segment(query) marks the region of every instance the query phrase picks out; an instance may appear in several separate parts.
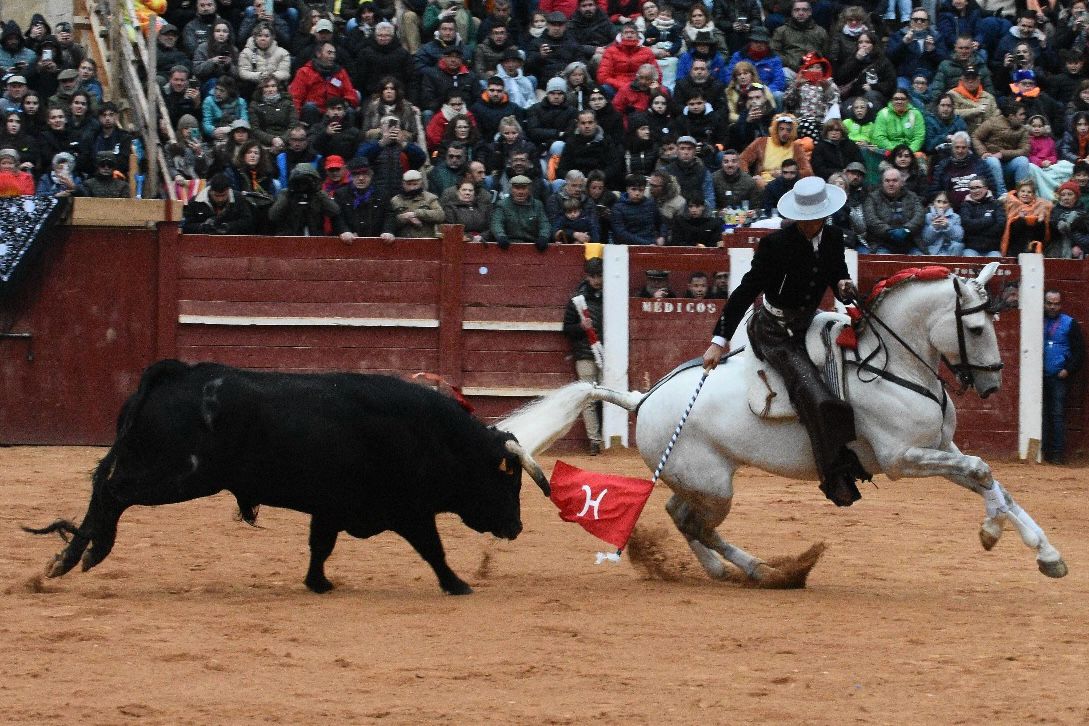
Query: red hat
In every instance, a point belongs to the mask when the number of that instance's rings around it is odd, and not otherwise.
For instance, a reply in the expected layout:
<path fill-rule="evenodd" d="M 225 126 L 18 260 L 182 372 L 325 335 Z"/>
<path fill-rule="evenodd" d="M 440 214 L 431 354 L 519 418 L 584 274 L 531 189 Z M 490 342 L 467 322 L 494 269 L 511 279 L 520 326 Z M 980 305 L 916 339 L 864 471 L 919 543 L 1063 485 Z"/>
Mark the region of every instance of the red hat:
<path fill-rule="evenodd" d="M 326 170 L 338 168 L 344 168 L 346 164 L 343 158 L 338 155 L 331 155 L 326 158 L 325 165 Z"/>
<path fill-rule="evenodd" d="M 1058 187 L 1055 193 L 1056 199 L 1059 193 L 1064 190 L 1069 190 L 1075 193 L 1077 199 L 1080 199 L 1081 194 L 1081 190 L 1077 182 L 1073 180 L 1069 180 Z"/>

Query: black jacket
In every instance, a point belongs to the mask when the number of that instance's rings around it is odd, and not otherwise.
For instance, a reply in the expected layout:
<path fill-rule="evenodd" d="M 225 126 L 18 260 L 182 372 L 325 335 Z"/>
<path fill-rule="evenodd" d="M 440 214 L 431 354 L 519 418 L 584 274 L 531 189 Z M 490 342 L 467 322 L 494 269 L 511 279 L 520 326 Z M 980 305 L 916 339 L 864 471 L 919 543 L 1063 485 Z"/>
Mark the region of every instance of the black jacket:
<path fill-rule="evenodd" d="M 234 190 L 230 190 L 230 197 L 226 205 L 217 213 L 209 201 L 209 191 L 206 187 L 184 207 L 181 231 L 187 234 L 207 234 L 238 235 L 254 233 L 254 219 L 250 205 L 241 199 Z"/>
<path fill-rule="evenodd" d="M 813 251 L 812 244 L 794 223 L 763 238 L 759 243 L 753 258 L 751 267 L 730 297 L 714 330 L 714 335 L 730 339 L 748 308 L 762 292 L 771 305 L 782 308 L 815 310 L 829 287 L 835 291 L 837 281 L 850 278 L 844 258 L 843 234 L 839 229 L 825 225 L 817 252 Z"/>
<path fill-rule="evenodd" d="M 334 202 L 339 206 L 341 223 L 344 229 L 362 237 L 376 237 L 382 234 L 384 227 L 388 200 L 383 199 L 372 186 L 361 192 L 352 185 L 337 190 L 333 196 Z"/>
<path fill-rule="evenodd" d="M 563 324 L 564 333 L 571 342 L 573 356 L 575 360 L 595 360 L 585 331 L 582 327 L 580 315 L 572 300 L 567 303 L 564 315 Z M 603 342 L 602 309 L 602 291 L 591 289 L 587 282 L 583 281 L 576 290 L 574 296 L 584 295 L 592 326 L 596 332 L 599 340 Z"/>

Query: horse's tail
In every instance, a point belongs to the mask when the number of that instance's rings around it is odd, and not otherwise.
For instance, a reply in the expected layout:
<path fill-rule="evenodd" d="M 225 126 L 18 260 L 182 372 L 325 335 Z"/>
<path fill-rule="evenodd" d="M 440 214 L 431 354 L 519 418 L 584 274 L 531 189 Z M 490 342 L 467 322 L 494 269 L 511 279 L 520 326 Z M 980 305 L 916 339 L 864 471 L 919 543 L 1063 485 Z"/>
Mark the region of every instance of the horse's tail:
<path fill-rule="evenodd" d="M 591 400 L 608 402 L 619 406 L 629 411 L 635 411 L 645 398 L 646 394 L 638 391 L 619 391 L 599 386 L 592 389 L 591 394 Z"/>

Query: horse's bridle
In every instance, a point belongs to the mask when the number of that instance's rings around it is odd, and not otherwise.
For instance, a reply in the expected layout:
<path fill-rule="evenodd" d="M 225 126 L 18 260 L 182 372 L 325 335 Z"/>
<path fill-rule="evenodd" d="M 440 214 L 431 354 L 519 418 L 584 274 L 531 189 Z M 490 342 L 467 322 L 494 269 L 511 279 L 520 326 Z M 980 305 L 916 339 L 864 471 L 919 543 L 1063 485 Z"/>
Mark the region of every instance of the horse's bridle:
<path fill-rule="evenodd" d="M 865 371 L 915 392 L 938 403 L 944 415 L 948 402 L 945 382 L 934 368 L 875 313 L 857 301 L 858 307 L 865 319 L 882 327 L 907 351 L 928 369 L 939 383 L 941 390 L 941 398 L 937 397 L 926 387 L 897 375 L 881 367 L 874 366 L 870 362 L 884 344 L 878 333 L 878 346 L 864 359 L 858 359 L 856 350 L 856 361 L 847 360 L 857 366 L 860 374 Z M 985 289 L 978 286 L 984 298 L 980 304 L 968 308 L 962 307 L 960 277 L 952 276 L 955 294 L 955 314 L 960 362 L 954 364 L 943 354 L 940 358 L 954 373 L 962 385 L 961 394 L 975 384 L 975 371 L 995 372 L 1003 368 L 1003 364 L 979 365 L 968 362 L 967 349 L 963 320 L 967 316 L 984 311 L 991 313 L 997 312 L 1000 303 L 992 303 Z"/>
<path fill-rule="evenodd" d="M 942 360 L 956 376 L 962 387 L 962 393 L 970 387 L 975 387 L 975 371 L 996 372 L 1003 369 L 1004 364 L 1000 362 L 988 365 L 971 364 L 968 360 L 963 318 L 984 311 L 993 313 L 997 310 L 992 304 L 985 289 L 979 289 L 983 296 L 983 302 L 968 308 L 962 307 L 960 280 L 959 276 L 953 276 L 953 284 L 956 295 L 955 310 L 959 355 L 960 361 L 955 364 L 949 361 L 946 356 L 942 354 Z"/>

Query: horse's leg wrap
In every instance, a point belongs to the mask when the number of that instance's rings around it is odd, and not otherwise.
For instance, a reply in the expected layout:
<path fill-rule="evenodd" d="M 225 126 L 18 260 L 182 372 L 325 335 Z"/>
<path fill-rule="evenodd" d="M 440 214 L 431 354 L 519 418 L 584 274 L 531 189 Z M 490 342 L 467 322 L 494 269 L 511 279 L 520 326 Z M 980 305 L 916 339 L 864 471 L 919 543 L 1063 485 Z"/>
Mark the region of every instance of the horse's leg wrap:
<path fill-rule="evenodd" d="M 739 548 L 729 544 L 715 530 L 729 512 L 732 499 L 708 501 L 692 501 L 675 493 L 667 503 L 666 508 L 678 529 L 685 537 L 694 554 L 711 577 L 717 579 L 724 579 L 726 571 L 720 556 L 740 569 L 750 578 L 755 579 L 761 560 Z"/>

